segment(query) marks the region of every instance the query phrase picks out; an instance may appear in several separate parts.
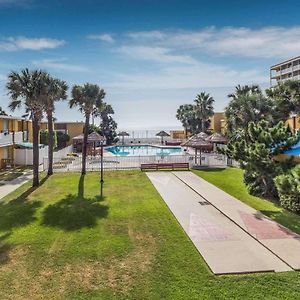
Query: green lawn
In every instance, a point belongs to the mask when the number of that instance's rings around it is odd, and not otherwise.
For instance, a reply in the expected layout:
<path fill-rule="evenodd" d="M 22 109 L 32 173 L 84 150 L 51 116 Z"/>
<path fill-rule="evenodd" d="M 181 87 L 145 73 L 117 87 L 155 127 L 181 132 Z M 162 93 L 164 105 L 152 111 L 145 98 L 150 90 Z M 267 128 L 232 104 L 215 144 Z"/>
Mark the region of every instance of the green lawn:
<path fill-rule="evenodd" d="M 99 198 L 99 173 L 90 173 L 83 178 L 78 174 L 57 174 L 47 179 L 36 191 L 28 190 L 29 184 L 23 186 L 0 202 L 0 299 L 263 299 L 300 299 L 300 273 L 294 272 L 275 274 L 261 274 L 217 277 L 211 274 L 201 257 L 174 218 L 144 173 L 137 171 L 105 172 L 104 199 Z M 231 174 L 236 182 L 240 180 L 239 176 Z M 261 207 L 267 210 L 270 204 L 266 203 Z"/>

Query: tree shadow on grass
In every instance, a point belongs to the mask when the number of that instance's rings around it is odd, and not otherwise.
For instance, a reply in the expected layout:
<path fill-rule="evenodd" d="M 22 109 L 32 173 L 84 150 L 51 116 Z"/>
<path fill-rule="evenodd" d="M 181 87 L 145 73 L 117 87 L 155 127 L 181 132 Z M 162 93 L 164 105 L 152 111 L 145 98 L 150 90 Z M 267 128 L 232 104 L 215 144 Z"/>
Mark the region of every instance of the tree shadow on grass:
<path fill-rule="evenodd" d="M 8 244 L 3 243 L 4 240 L 10 236 L 10 233 L 7 233 L 1 236 L 0 237 L 0 266 L 8 262 L 9 260 L 9 253 L 12 248 L 12 246 Z"/>
<path fill-rule="evenodd" d="M 16 227 L 24 226 L 36 220 L 35 213 L 36 209 L 41 205 L 39 201 L 30 202 L 16 203 L 12 201 L 6 203 L 0 203 L 0 230 L 3 231 L 10 230 Z"/>
<path fill-rule="evenodd" d="M 41 206 L 41 201 L 27 201 L 30 194 L 34 192 L 38 188 L 48 179 L 48 175 L 40 181 L 40 185 L 37 187 L 31 187 L 25 191 L 17 197 L 7 202 L 3 201 L 2 203 L 0 200 L 0 231 L 8 231 L 16 227 L 24 226 L 36 220 L 35 213 L 37 209 Z"/>
<path fill-rule="evenodd" d="M 78 230 L 84 227 L 94 227 L 97 223 L 98 219 L 104 218 L 108 215 L 108 211 L 109 207 L 100 203 L 104 199 L 98 196 L 99 197 L 91 198 L 84 198 L 84 174 L 80 178 L 78 186 L 78 191 L 77 195 L 70 194 L 58 202 L 52 205 L 50 205 L 44 210 L 43 215 L 43 219 L 42 224 L 46 226 L 50 226 L 59 228 L 68 231 Z"/>

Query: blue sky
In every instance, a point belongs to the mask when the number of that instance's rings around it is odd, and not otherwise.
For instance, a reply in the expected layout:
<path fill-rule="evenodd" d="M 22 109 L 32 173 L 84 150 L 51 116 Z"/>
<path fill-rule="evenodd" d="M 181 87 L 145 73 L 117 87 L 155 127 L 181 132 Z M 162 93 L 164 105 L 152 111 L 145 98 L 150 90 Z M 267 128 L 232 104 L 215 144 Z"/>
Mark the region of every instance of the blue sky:
<path fill-rule="evenodd" d="M 192 102 L 196 94 L 202 91 L 207 91 L 216 99 L 215 110 L 220 111 L 224 109 L 228 100 L 226 95 L 233 90 L 235 85 L 257 83 L 268 88 L 269 66 L 287 58 L 300 54 L 300 31 L 299 16 L 300 2 L 292 0 L 280 1 L 232 1 L 151 0 L 70 1 L 0 0 L 0 105 L 6 108 L 9 101 L 6 95 L 5 82 L 7 74 L 12 70 L 19 70 L 24 67 L 45 69 L 55 76 L 67 81 L 70 86 L 87 82 L 97 83 L 107 91 L 107 101 L 113 105 L 116 113 L 115 117 L 121 129 L 170 128 L 181 126 L 175 117 L 177 107 L 181 104 Z M 56 116 L 59 121 L 81 120 L 82 116 L 75 109 L 69 110 L 66 103 L 57 104 Z M 22 111 L 14 113 L 21 115 Z"/>

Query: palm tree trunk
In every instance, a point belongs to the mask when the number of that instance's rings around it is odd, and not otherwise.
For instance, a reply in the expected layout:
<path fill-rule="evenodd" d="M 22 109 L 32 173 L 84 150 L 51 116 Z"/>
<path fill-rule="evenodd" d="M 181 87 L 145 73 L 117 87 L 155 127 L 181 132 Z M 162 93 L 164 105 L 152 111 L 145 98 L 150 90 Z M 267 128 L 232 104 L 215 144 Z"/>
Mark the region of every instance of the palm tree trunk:
<path fill-rule="evenodd" d="M 87 151 L 88 133 L 89 121 L 90 115 L 88 114 L 86 114 L 85 124 L 84 133 L 83 145 L 82 152 L 82 175 L 86 174 L 86 161 Z"/>
<path fill-rule="evenodd" d="M 47 173 L 50 177 L 53 173 L 53 145 L 54 135 L 53 124 L 53 120 L 52 111 L 48 111 L 47 113 L 48 129 L 48 173 Z"/>
<path fill-rule="evenodd" d="M 39 119 L 34 116 L 33 117 L 32 121 L 33 131 L 33 182 L 32 186 L 36 188 L 39 184 Z"/>
<path fill-rule="evenodd" d="M 201 121 L 201 128 L 202 126 L 201 131 L 204 132 L 205 132 L 205 121 L 203 118 Z"/>

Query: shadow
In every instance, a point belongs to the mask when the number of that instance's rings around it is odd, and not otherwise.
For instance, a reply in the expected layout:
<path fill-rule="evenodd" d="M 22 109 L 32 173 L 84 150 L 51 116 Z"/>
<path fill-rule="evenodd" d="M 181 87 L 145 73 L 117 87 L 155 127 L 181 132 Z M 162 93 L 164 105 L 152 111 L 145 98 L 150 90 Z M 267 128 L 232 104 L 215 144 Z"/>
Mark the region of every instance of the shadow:
<path fill-rule="evenodd" d="M 10 201 L 10 203 L 15 203 L 24 202 L 28 197 L 31 194 L 37 189 L 43 185 L 47 180 L 49 177 L 49 175 L 46 175 L 45 177 L 40 180 L 39 186 L 33 187 L 31 187 L 16 198 Z"/>
<path fill-rule="evenodd" d="M 80 177 L 78 187 L 78 198 L 84 198 L 84 186 L 85 174 L 82 174 Z"/>
<path fill-rule="evenodd" d="M 56 227 L 64 230 L 69 231 L 78 230 L 85 227 L 94 227 L 97 223 L 98 219 L 107 217 L 109 207 L 105 205 L 98 203 L 104 200 L 103 195 L 97 196 L 93 198 L 84 198 L 84 175 L 82 175 L 79 180 L 78 189 L 78 195 L 70 194 L 58 202 L 52 205 L 50 205 L 44 210 L 43 215 L 43 219 L 42 224 L 46 226 Z"/>
<path fill-rule="evenodd" d="M 2 245 L 1 243 L 0 246 L 0 266 L 5 264 L 8 263 L 10 259 L 9 254 L 12 248 L 12 246 L 7 244 Z"/>
<path fill-rule="evenodd" d="M 48 177 L 47 175 L 40 181 L 40 185 L 37 187 L 31 187 L 25 191 L 17 197 L 7 202 L 5 201 L 0 201 L 0 230 L 7 231 L 5 230 L 10 230 L 16 227 L 24 226 L 36 220 L 35 212 L 41 205 L 41 201 L 25 201 L 28 199 L 29 195 L 33 193 L 37 189 L 44 184 Z"/>
<path fill-rule="evenodd" d="M 40 207 L 41 203 L 39 201 L 29 202 L 25 202 L 26 197 L 22 202 L 13 200 L 7 203 L 4 202 L 0 203 L 0 230 L 4 231 L 14 229 L 12 228 L 24 226 L 36 220 L 35 213 L 36 209 Z"/>
<path fill-rule="evenodd" d="M 211 173 L 217 172 L 221 172 L 225 170 L 227 168 L 219 167 L 215 167 L 215 168 L 204 166 L 200 166 L 196 168 L 193 168 L 193 170 L 197 170 L 195 171 L 199 170 L 207 172 L 213 172 Z"/>
<path fill-rule="evenodd" d="M 300 235 L 300 216 L 291 212 L 284 210 L 282 212 L 278 211 L 261 210 L 260 212 L 268 217 L 273 220 L 286 227 L 292 231 Z"/>

